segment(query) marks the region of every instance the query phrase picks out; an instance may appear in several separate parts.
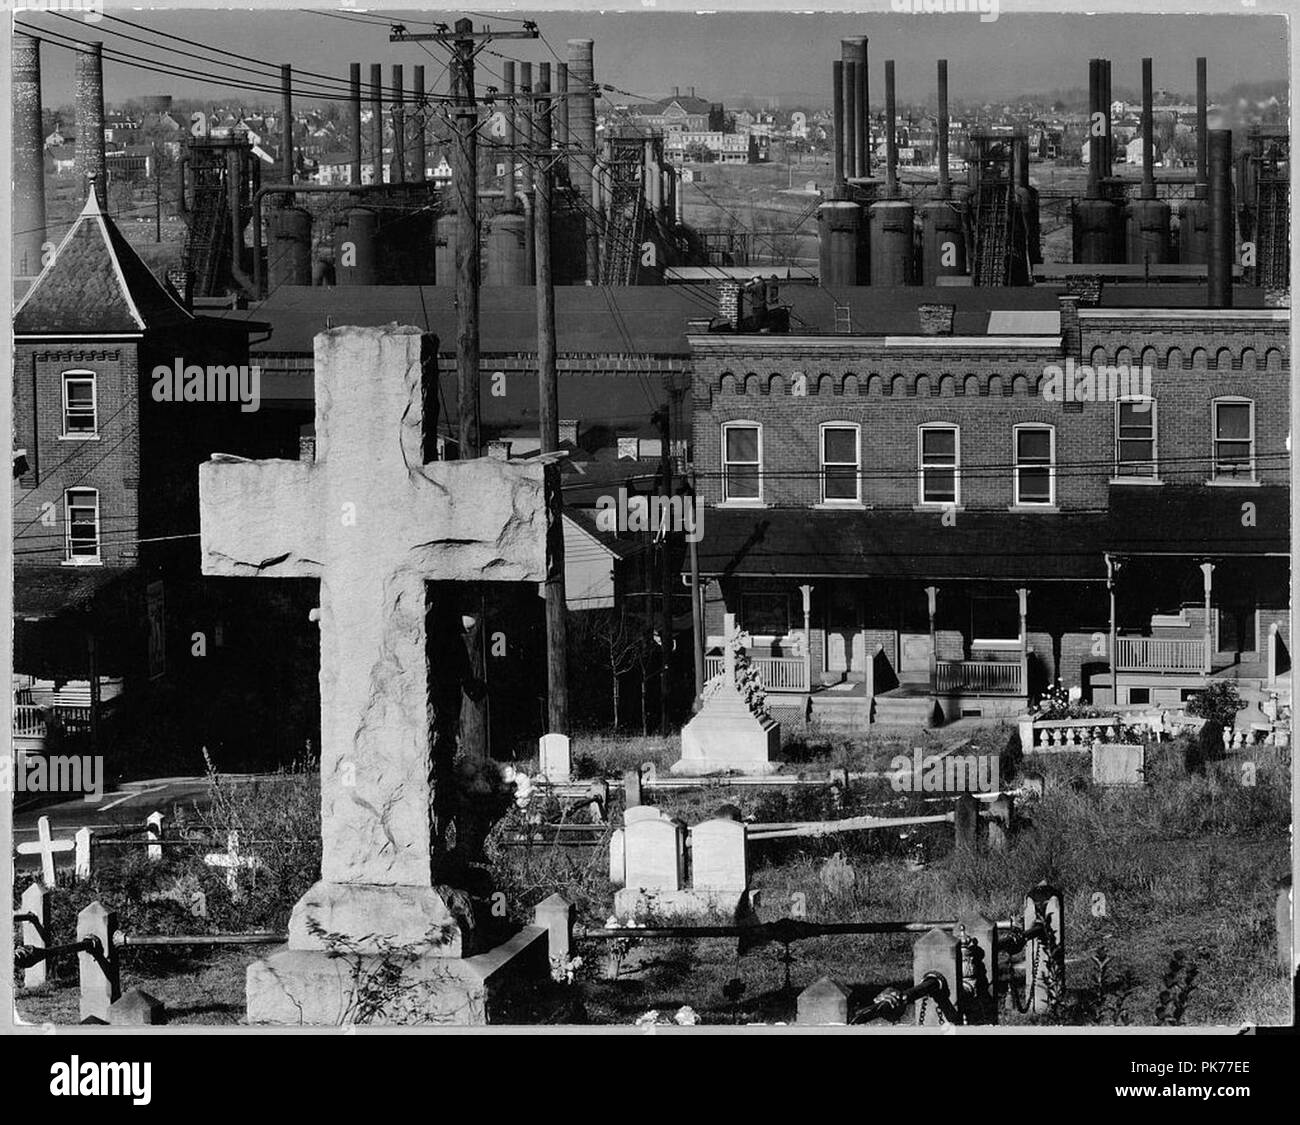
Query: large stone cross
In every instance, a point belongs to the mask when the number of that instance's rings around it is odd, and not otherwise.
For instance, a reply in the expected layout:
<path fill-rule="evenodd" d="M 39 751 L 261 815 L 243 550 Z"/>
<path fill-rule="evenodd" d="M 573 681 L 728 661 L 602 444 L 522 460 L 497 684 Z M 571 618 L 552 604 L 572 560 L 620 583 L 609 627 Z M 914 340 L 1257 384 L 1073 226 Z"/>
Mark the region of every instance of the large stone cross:
<path fill-rule="evenodd" d="M 295 908 L 290 926 L 291 949 L 320 949 L 313 925 L 351 936 L 385 935 L 404 945 L 418 945 L 441 928 L 443 956 L 461 956 L 458 926 L 433 883 L 433 750 L 430 729 L 431 668 L 426 648 L 426 581 L 538 582 L 545 579 L 545 519 L 542 465 L 485 459 L 425 463 L 424 405 L 437 375 L 421 363 L 437 343 L 414 327 L 337 328 L 315 337 L 316 461 L 246 460 L 218 456 L 200 466 L 202 570 L 209 576 L 318 577 L 320 584 L 322 879 Z"/>

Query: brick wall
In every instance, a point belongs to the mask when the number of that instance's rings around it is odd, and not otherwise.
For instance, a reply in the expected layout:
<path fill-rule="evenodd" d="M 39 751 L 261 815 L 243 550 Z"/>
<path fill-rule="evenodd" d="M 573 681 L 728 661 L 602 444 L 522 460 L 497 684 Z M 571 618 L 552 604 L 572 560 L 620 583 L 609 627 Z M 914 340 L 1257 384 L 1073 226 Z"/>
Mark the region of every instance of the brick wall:
<path fill-rule="evenodd" d="M 64 560 L 66 525 L 64 493 L 67 488 L 93 488 L 99 491 L 101 558 L 105 565 L 129 565 L 136 561 L 139 513 L 139 447 L 138 352 L 136 343 L 42 345 L 19 342 L 16 347 L 14 391 L 15 447 L 26 449 L 30 472 L 15 482 L 14 535 L 16 560 L 23 564 L 43 563 L 58 564 Z M 63 438 L 63 372 L 73 369 L 92 371 L 96 374 L 98 437 L 92 440 Z"/>

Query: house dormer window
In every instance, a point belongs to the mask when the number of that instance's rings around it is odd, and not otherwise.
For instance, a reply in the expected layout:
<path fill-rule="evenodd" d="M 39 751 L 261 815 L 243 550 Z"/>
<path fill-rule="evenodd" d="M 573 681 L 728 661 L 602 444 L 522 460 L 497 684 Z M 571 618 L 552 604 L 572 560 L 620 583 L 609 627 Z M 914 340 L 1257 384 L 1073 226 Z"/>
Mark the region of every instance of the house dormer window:
<path fill-rule="evenodd" d="M 65 371 L 62 378 L 63 424 L 63 438 L 98 438 L 97 400 L 96 377 L 94 372 L 81 370 Z"/>

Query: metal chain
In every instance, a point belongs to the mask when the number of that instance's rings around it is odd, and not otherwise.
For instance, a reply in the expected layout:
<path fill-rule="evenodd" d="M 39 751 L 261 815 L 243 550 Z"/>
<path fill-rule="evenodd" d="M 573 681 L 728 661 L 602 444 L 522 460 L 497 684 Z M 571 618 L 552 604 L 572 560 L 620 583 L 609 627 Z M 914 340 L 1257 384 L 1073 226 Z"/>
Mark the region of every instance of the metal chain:
<path fill-rule="evenodd" d="M 1016 998 L 1014 984 L 1010 987 L 1014 1007 L 1021 1015 L 1029 1012 L 1037 979 L 1039 959 L 1042 945 L 1041 941 L 1034 943 L 1034 949 L 1031 961 L 1031 968 L 1025 992 L 1025 999 L 1023 1007 Z"/>

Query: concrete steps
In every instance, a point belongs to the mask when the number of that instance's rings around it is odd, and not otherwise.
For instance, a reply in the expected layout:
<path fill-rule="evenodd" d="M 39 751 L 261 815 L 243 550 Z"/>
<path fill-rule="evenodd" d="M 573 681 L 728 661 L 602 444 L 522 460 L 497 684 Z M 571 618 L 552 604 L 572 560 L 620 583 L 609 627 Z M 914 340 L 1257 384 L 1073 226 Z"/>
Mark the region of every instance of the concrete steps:
<path fill-rule="evenodd" d="M 875 697 L 875 725 L 918 727 L 927 727 L 937 725 L 936 720 L 937 707 L 934 698 L 928 695 L 892 692 Z"/>

